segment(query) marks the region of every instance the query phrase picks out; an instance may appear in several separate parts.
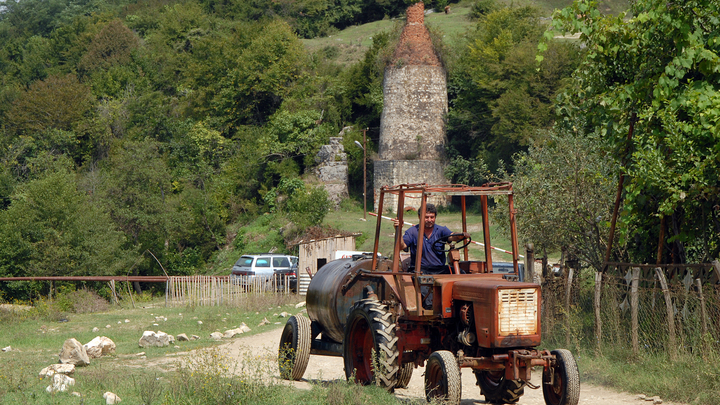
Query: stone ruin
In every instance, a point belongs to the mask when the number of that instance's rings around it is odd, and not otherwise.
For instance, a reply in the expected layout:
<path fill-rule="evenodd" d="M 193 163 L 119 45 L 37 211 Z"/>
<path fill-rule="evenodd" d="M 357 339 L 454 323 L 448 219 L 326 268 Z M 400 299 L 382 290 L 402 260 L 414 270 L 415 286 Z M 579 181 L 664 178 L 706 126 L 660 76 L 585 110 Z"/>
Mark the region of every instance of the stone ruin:
<path fill-rule="evenodd" d="M 375 211 L 378 209 L 380 187 L 386 185 L 425 183 L 432 184 L 448 184 L 444 172 L 446 161 L 446 117 L 448 110 L 446 72 L 433 47 L 429 32 L 424 23 L 424 5 L 421 1 L 407 9 L 407 20 L 389 66 L 385 69 L 383 86 L 384 104 L 380 125 L 379 156 L 374 162 Z M 397 197 L 390 196 L 385 199 L 384 208 L 394 211 L 397 205 Z M 429 197 L 428 201 L 437 205 L 447 205 L 447 200 L 441 196 Z M 420 201 L 405 201 L 410 206 L 419 207 Z"/>
<path fill-rule="evenodd" d="M 318 165 L 314 172 L 328 193 L 329 198 L 336 208 L 343 199 L 348 197 L 348 174 L 347 155 L 341 142 L 346 131 L 351 128 L 345 127 L 338 135 L 338 137 L 330 137 L 330 144 L 322 146 L 315 159 Z"/>

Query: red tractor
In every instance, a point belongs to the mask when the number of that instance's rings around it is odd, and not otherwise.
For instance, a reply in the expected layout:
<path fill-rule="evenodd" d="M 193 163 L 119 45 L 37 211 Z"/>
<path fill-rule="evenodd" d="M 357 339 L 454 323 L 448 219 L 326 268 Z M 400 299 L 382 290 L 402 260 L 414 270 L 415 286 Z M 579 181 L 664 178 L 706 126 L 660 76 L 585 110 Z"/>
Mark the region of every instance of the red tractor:
<path fill-rule="evenodd" d="M 402 270 L 400 243 L 402 228 L 396 228 L 392 258 L 378 257 L 381 219 L 378 215 L 373 253 L 330 262 L 316 272 L 309 285 L 306 299 L 308 316 L 291 316 L 283 330 L 279 351 L 279 365 L 283 378 L 298 380 L 303 376 L 311 354 L 343 357 L 346 376 L 362 384 L 377 384 L 389 390 L 407 386 L 415 366 L 425 366 L 425 388 L 428 402 L 434 397 L 456 405 L 461 399 L 460 369 L 471 368 L 486 400 L 492 403 L 516 403 L 526 388 L 540 388 L 530 383 L 532 367 L 542 367 L 542 391 L 548 405 L 577 405 L 579 398 L 579 376 L 575 359 L 568 350 L 538 350 L 541 340 L 540 314 L 541 290 L 538 284 L 520 281 L 512 188 L 511 183 L 496 183 L 478 187 L 459 185 L 430 186 L 425 184 L 382 187 L 378 211 L 382 214 L 384 198 L 389 194 L 397 195 L 397 218 L 402 224 L 404 202 L 410 197 L 420 201 L 420 218 L 424 218 L 427 198 L 434 195 L 442 198 L 459 197 L 462 209 L 462 232 L 467 232 L 465 201 L 466 196 L 479 196 L 482 209 L 482 233 L 485 249 L 484 261 L 469 260 L 469 238 L 456 242 L 438 241 L 433 248 L 447 251 L 450 274 L 429 275 L 420 273 L 423 237 L 418 242 L 415 269 L 410 272 Z M 508 198 L 512 251 L 512 271 L 494 271 L 490 248 L 488 196 Z M 424 308 L 423 286 L 433 293 L 432 309 Z"/>

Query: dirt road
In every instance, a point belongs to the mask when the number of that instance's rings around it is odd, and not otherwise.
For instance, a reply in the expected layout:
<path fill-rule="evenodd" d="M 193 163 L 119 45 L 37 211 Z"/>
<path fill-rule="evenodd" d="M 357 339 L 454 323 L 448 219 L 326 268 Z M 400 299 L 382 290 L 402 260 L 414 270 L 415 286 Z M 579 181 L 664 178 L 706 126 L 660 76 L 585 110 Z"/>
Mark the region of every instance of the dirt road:
<path fill-rule="evenodd" d="M 288 384 L 300 389 L 310 389 L 310 382 L 319 381 L 345 380 L 342 358 L 311 355 L 303 380 L 295 382 L 289 382 L 280 380 L 276 365 L 277 353 L 282 327 L 252 336 L 238 338 L 223 346 L 232 359 L 243 359 L 250 355 L 253 359 L 267 361 L 271 366 L 271 378 L 276 378 L 283 383 Z M 580 404 L 595 405 L 624 405 L 628 404 L 639 405 L 651 404 L 654 402 L 637 399 L 637 395 L 625 393 L 619 393 L 603 387 L 587 384 L 581 382 Z M 465 370 L 462 374 L 462 405 L 485 404 L 484 398 L 475 384 L 475 378 L 472 372 Z M 424 398 L 423 378 L 424 368 L 416 368 L 407 389 L 397 389 L 394 394 L 400 398 Z M 525 394 L 517 404 L 522 405 L 545 405 L 541 389 L 536 390 L 525 388 Z M 540 385 L 539 377 L 540 373 L 536 372 L 533 376 L 533 384 Z M 668 405 L 681 405 L 675 403 L 663 402 Z"/>

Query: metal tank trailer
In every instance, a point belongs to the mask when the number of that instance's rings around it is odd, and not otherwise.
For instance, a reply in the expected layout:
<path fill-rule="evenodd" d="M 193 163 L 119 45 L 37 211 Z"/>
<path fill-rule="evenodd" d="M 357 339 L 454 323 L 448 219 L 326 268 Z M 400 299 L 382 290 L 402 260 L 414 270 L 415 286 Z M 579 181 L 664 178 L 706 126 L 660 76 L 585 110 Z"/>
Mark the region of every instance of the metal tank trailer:
<path fill-rule="evenodd" d="M 541 336 L 540 314 L 541 290 L 538 284 L 520 281 L 512 187 L 511 183 L 493 183 L 482 186 L 405 184 L 381 189 L 378 213 L 382 212 L 385 195 L 396 195 L 398 219 L 403 222 L 405 199 L 420 199 L 420 217 L 424 218 L 427 198 L 432 196 L 459 197 L 462 214 L 462 231 L 467 233 L 466 196 L 479 197 L 482 215 L 482 237 L 485 247 L 484 260 L 469 260 L 469 238 L 458 242 L 439 241 L 432 248 L 446 250 L 451 274 L 430 275 L 420 274 L 423 237 L 419 242 L 414 270 L 403 272 L 400 257 L 401 226 L 395 231 L 393 258 L 377 257 L 382 219 L 378 215 L 373 253 L 329 262 L 314 275 L 308 287 L 306 302 L 308 316 L 292 316 L 282 332 L 278 360 L 282 378 L 294 380 L 302 379 L 311 354 L 343 357 L 346 377 L 362 384 L 376 384 L 390 390 L 407 386 L 415 367 L 425 366 L 425 391 L 428 402 L 434 398 L 457 405 L 462 397 L 460 369 L 471 368 L 487 403 L 516 403 L 526 388 L 541 388 L 547 405 L 577 405 L 580 390 L 578 369 L 573 355 L 566 349 L 540 350 Z M 490 246 L 488 196 L 508 198 L 513 264 L 513 273 L 494 273 Z M 424 309 L 421 286 L 429 286 L 433 293 L 432 309 Z M 537 387 L 530 383 L 532 367 L 542 367 L 542 385 Z"/>

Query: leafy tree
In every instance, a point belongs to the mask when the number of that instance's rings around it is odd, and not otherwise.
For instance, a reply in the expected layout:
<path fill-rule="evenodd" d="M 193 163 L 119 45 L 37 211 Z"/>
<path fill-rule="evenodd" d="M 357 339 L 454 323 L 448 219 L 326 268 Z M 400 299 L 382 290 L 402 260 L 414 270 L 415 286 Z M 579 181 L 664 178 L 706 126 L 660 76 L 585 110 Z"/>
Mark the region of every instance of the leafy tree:
<path fill-rule="evenodd" d="M 127 263 L 127 254 L 123 248 L 124 235 L 116 229 L 109 216 L 103 209 L 78 190 L 73 174 L 67 171 L 56 171 L 17 187 L 8 209 L 0 213 L 0 233 L 7 245 L 2 251 L 2 273 L 8 275 L 63 276 L 78 275 L 107 275 L 118 274 Z"/>
<path fill-rule="evenodd" d="M 139 40 L 136 35 L 125 26 L 121 21 L 116 19 L 108 23 L 94 38 L 80 62 L 79 66 L 81 70 L 90 71 L 100 68 L 106 69 L 117 64 L 124 64 L 130 61 L 130 57 L 133 50 L 139 46 Z"/>
<path fill-rule="evenodd" d="M 172 206 L 171 182 L 167 167 L 159 153 L 159 145 L 154 141 L 134 142 L 128 141 L 112 152 L 104 164 L 105 168 L 99 190 L 99 201 L 104 202 L 111 217 L 117 227 L 125 233 L 129 246 L 136 247 L 141 253 L 148 249 L 159 256 L 171 242 L 170 230 Z M 134 268 L 136 273 L 158 271 L 153 264 L 146 268 L 142 266 Z"/>
<path fill-rule="evenodd" d="M 637 0 L 630 7 L 631 18 L 604 16 L 598 11 L 594 2 L 576 0 L 572 6 L 555 13 L 552 23 L 556 31 L 579 33 L 580 39 L 587 47 L 587 52 L 574 76 L 572 86 L 563 97 L 560 109 L 567 125 L 572 125 L 578 117 L 587 122 L 587 127 L 599 129 L 605 139 L 612 144 L 627 176 L 624 188 L 624 203 L 619 228 L 621 235 L 631 248 L 631 260 L 655 263 L 661 225 L 665 227 L 666 243 L 665 262 L 708 261 L 720 254 L 720 225 L 717 214 L 720 165 L 720 151 L 716 137 L 720 129 L 720 66 L 718 33 L 720 28 L 720 5 L 715 1 L 666 2 L 659 0 Z M 632 122 L 635 130 L 629 142 L 627 135 Z"/>
<path fill-rule="evenodd" d="M 239 125 L 250 124 L 262 124 L 280 105 L 284 97 L 288 95 L 291 87 L 299 75 L 304 56 L 302 45 L 286 23 L 276 21 L 266 26 L 242 53 L 237 61 L 237 66 L 229 72 L 228 76 L 221 81 L 223 90 L 219 93 L 216 103 L 216 113 L 224 117 L 232 133 Z"/>
<path fill-rule="evenodd" d="M 13 102 L 12 107 L 7 114 L 8 126 L 17 133 L 30 135 L 34 132 L 48 129 L 71 130 L 75 123 L 82 120 L 92 105 L 91 91 L 84 85 L 78 82 L 74 75 L 67 75 L 62 77 L 51 76 L 45 80 L 35 82 Z"/>
<path fill-rule="evenodd" d="M 475 32 L 469 33 L 450 74 L 449 83 L 450 109 L 448 119 L 448 135 L 451 147 L 467 159 L 481 158 L 494 170 L 503 162 L 510 164 L 513 153 L 526 149 L 536 129 L 551 127 L 554 121 L 553 102 L 555 96 L 562 88 L 564 78 L 569 77 L 575 65 L 574 55 L 578 52 L 572 44 L 552 42 L 551 54 L 538 66 L 535 60 L 537 42 L 542 38 L 539 10 L 531 6 L 499 8 L 480 17 Z"/>
<path fill-rule="evenodd" d="M 615 188 L 616 163 L 608 157 L 601 138 L 598 134 L 586 134 L 569 130 L 545 131 L 537 136 L 527 151 L 515 156 L 515 173 L 508 179 L 513 181 L 518 232 L 528 242 L 533 242 L 537 251 L 551 252 L 566 251 L 598 270 L 602 267 L 607 243 L 607 238 Z M 507 221 L 503 214 L 499 220 Z M 620 252 L 616 244 L 616 251 Z M 500 209 L 503 213 L 508 211 Z"/>

